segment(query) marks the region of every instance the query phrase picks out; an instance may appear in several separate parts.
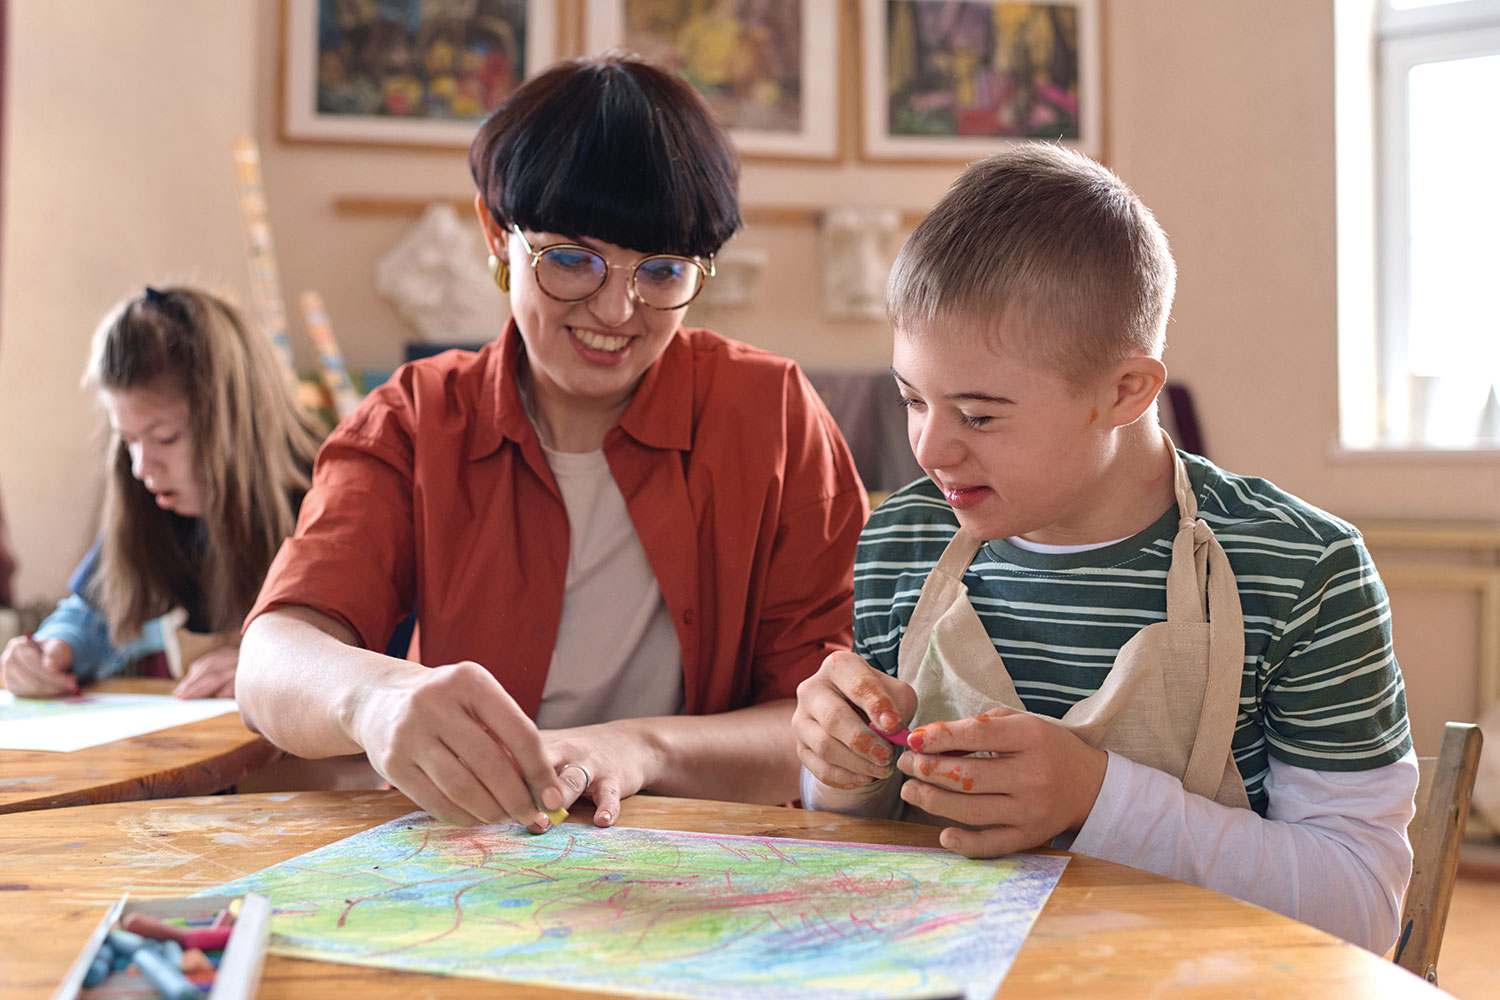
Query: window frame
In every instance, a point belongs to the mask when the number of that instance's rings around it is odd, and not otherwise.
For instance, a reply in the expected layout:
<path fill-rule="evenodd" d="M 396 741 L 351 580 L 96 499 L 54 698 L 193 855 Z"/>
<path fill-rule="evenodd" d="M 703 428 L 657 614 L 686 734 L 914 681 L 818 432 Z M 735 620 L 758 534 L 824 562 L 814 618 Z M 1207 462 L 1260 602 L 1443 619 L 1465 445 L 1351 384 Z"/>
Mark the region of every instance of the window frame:
<path fill-rule="evenodd" d="M 1456 0 L 1427 7 L 1398 9 L 1391 0 L 1379 0 L 1375 37 L 1376 169 L 1377 372 L 1378 404 L 1376 418 L 1381 429 L 1380 438 L 1394 444 L 1435 450 L 1448 448 L 1416 434 L 1425 416 L 1415 412 L 1410 363 L 1411 249 L 1409 72 L 1420 64 L 1500 54 L 1500 0 Z M 1493 449 L 1493 444 L 1476 437 L 1469 449 Z"/>

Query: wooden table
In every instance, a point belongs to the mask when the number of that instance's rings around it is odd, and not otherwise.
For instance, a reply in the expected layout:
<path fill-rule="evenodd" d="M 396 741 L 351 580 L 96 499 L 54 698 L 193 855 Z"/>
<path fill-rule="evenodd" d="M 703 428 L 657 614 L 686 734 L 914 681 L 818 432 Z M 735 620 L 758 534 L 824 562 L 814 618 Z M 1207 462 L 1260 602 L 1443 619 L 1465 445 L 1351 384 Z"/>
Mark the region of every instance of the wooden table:
<path fill-rule="evenodd" d="M 47 998 L 107 905 L 126 890 L 141 896 L 186 895 L 279 862 L 413 810 L 400 792 L 283 793 L 114 804 L 22 814 L 0 819 L 0 998 Z M 998 994 L 1001 998 L 1047 998 L 1064 995 L 1110 998 L 1156 997 L 1407 998 L 1443 995 L 1388 961 L 1299 923 L 1218 894 L 1118 865 L 1077 855 L 1070 863 Z M 937 846 L 937 828 L 784 808 L 637 796 L 623 803 L 621 825 L 764 836 Z M 478 994 L 534 998 L 591 995 L 271 956 L 267 958 L 260 994 L 263 999 L 325 996 L 337 988 L 361 1000 L 468 997 Z"/>
<path fill-rule="evenodd" d="M 245 727 L 238 713 L 232 713 L 69 753 L 33 751 L 0 750 L 0 813 L 132 800 L 208 794 L 229 787 L 283 755 L 279 749 Z M 90 686 L 91 693 L 169 694 L 176 683 L 166 679 L 118 679 Z"/>

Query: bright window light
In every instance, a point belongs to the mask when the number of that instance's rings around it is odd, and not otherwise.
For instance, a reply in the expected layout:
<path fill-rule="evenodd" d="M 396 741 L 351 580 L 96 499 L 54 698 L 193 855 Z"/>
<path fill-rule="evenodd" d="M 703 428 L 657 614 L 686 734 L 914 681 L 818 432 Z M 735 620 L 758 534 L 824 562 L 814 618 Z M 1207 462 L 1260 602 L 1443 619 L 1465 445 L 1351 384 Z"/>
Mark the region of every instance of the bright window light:
<path fill-rule="evenodd" d="M 1379 329 L 1376 346 L 1376 440 L 1398 448 L 1500 448 L 1500 196 L 1495 177 L 1500 158 L 1500 0 L 1387 0 L 1378 28 L 1379 128 Z M 1347 412 L 1360 415 L 1351 402 Z"/>
<path fill-rule="evenodd" d="M 1410 294 L 1409 361 L 1413 375 L 1440 377 L 1470 376 L 1500 379 L 1500 192 L 1493 179 L 1500 160 L 1500 55 L 1416 64 L 1408 75 L 1409 115 Z"/>

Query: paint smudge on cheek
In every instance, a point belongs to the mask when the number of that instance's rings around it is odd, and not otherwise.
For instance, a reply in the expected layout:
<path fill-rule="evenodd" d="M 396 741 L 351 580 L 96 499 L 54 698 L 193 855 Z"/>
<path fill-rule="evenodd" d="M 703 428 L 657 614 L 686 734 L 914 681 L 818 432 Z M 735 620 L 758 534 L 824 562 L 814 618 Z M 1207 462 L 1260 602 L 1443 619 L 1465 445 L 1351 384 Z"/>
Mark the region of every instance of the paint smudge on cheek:
<path fill-rule="evenodd" d="M 1099 416 L 1097 408 L 1092 408 L 1089 417 L 1088 424 L 1091 425 L 1097 421 Z"/>

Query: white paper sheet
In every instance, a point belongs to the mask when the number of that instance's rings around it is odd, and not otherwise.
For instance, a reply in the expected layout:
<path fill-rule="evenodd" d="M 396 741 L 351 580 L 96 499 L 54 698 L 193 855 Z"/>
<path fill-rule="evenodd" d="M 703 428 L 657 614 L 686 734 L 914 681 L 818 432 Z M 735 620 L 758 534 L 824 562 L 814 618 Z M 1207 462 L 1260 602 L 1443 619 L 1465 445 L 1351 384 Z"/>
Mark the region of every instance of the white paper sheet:
<path fill-rule="evenodd" d="M 116 741 L 236 711 L 238 707 L 233 699 L 182 700 L 165 695 L 87 693 L 74 697 L 55 699 L 19 699 L 9 692 L 0 690 L 0 750 L 21 750 L 69 752 Z"/>

